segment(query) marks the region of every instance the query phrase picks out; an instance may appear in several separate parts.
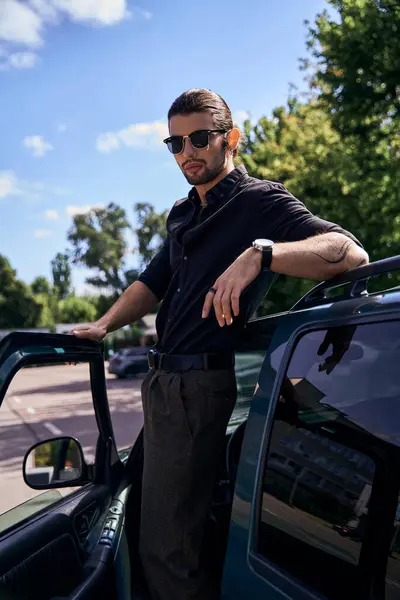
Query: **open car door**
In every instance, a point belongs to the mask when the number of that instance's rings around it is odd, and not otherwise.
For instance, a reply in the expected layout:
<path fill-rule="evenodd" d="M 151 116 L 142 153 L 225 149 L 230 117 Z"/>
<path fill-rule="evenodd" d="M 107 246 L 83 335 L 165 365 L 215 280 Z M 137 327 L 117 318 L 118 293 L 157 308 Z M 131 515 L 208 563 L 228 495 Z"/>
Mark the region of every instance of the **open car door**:
<path fill-rule="evenodd" d="M 8 456 L 2 464 L 24 477 L 24 487 L 33 497 L 0 515 L 0 598 L 6 600 L 48 600 L 58 598 L 80 600 L 92 600 L 102 597 L 112 600 L 128 600 L 131 596 L 131 585 L 129 555 L 125 529 L 125 509 L 129 488 L 124 482 L 124 466 L 118 455 L 114 439 L 107 398 L 102 345 L 67 335 L 60 335 L 14 332 L 0 341 L 0 407 L 1 423 L 0 450 Z M 96 432 L 92 455 L 88 457 L 82 451 L 80 436 L 64 436 L 58 427 L 46 421 L 47 436 L 41 431 L 39 435 L 27 421 L 19 429 L 12 425 L 12 419 L 17 410 L 12 403 L 18 397 L 9 398 L 15 378 L 22 373 L 29 376 L 33 367 L 36 373 L 49 373 L 49 365 L 62 365 L 66 363 L 87 364 L 89 401 L 93 404 Z M 75 429 L 84 435 L 84 417 L 79 415 L 81 407 L 75 405 L 69 410 L 75 419 Z M 12 494 L 14 482 L 2 473 L 2 497 Z M 18 441 L 26 454 L 25 461 L 11 457 L 10 450 Z M 25 441 L 20 431 L 34 432 L 37 437 Z M 64 366 L 68 371 L 73 380 L 73 366 Z M 51 410 L 51 395 L 47 401 Z"/>

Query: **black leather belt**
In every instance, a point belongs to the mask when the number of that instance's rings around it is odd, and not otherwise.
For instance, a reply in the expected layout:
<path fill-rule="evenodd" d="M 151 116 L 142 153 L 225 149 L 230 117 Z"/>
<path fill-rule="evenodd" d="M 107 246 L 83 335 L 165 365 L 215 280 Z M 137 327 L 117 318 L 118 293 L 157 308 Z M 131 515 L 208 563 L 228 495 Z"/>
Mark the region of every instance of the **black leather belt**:
<path fill-rule="evenodd" d="M 153 370 L 163 370 L 173 372 L 177 372 L 188 371 L 192 369 L 203 370 L 211 370 L 228 369 L 234 366 L 235 362 L 235 358 L 234 354 L 209 354 L 187 355 L 170 355 L 151 350 L 148 354 L 148 360 L 149 368 Z"/>

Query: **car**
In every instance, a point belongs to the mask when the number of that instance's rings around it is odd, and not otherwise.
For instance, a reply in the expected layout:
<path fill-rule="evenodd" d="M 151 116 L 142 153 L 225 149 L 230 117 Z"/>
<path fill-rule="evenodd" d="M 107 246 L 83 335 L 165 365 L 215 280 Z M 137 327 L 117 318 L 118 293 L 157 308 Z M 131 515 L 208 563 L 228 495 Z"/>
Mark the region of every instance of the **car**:
<path fill-rule="evenodd" d="M 122 349 L 114 354 L 112 356 L 109 360 L 108 372 L 115 375 L 119 378 L 134 378 L 144 374 L 148 371 L 148 367 L 147 354 L 150 348 L 142 346 L 135 347 L 127 348 Z"/>
<path fill-rule="evenodd" d="M 344 595 L 356 600 L 400 599 L 400 563 L 397 552 L 400 508 L 400 288 L 368 293 L 368 278 L 400 269 L 400 256 L 365 265 L 317 286 L 288 311 L 248 322 L 237 355 L 238 388 L 251 395 L 251 401 L 240 393 L 228 428 L 220 468 L 205 534 L 205 553 L 220 587 L 220 600 L 316 600 L 342 600 Z M 29 502 L 18 508 L 18 519 L 9 514 L 7 525 L 0 529 L 0 596 L 28 600 L 61 597 L 90 600 L 102 596 L 112 600 L 134 600 L 146 597 L 138 550 L 143 458 L 143 431 L 132 447 L 118 452 L 109 411 L 102 345 L 72 336 L 13 332 L 0 342 L 0 402 L 18 371 L 26 365 L 89 361 L 91 390 L 99 431 L 94 461 L 87 461 L 79 436 L 54 436 L 28 447 L 22 469 L 26 484 L 32 489 L 46 491 L 33 508 Z M 339 534 L 344 523 L 357 522 L 362 516 L 363 528 L 357 540 Z M 65 486 L 77 490 L 59 499 L 43 497 Z M 43 467 L 50 470 L 43 478 Z"/>

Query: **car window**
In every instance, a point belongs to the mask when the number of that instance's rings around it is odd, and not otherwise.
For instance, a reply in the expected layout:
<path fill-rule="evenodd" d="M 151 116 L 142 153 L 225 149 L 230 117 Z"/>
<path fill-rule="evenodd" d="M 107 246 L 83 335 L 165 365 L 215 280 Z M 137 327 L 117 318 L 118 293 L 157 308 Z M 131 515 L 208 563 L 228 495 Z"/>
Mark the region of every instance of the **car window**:
<path fill-rule="evenodd" d="M 81 363 L 75 366 L 64 365 L 48 366 L 32 366 L 19 370 L 13 379 L 0 408 L 1 425 L 0 442 L 0 477 L 2 484 L 2 492 L 0 496 L 0 531 L 21 520 L 27 516 L 57 501 L 62 497 L 77 490 L 77 487 L 45 491 L 32 489 L 24 483 L 22 471 L 23 459 L 29 448 L 39 441 L 64 435 L 75 437 L 82 445 L 86 462 L 90 464 L 94 462 L 98 429 L 93 406 L 88 363 Z"/>
<path fill-rule="evenodd" d="M 262 489 L 257 548 L 259 554 L 291 575 L 332 599 L 343 597 L 343 580 L 355 588 L 361 585 L 365 567 L 361 559 L 370 521 L 370 504 L 386 491 L 375 482 L 382 481 L 382 456 L 396 455 L 400 464 L 400 379 L 398 375 L 400 360 L 400 322 L 391 322 L 350 327 L 339 327 L 307 333 L 297 343 L 282 384 L 274 418 L 265 465 L 262 475 Z M 400 575 L 396 541 L 398 523 L 395 519 L 392 554 L 388 566 L 387 586 L 392 584 L 393 597 L 398 598 Z M 278 370 L 281 357 L 279 348 L 271 357 L 271 364 Z M 399 480 L 399 470 L 391 475 Z"/>
<path fill-rule="evenodd" d="M 232 432 L 238 425 L 246 419 L 249 413 L 252 398 L 254 394 L 262 364 L 265 356 L 265 351 L 248 351 L 246 352 L 237 352 L 235 355 L 235 371 L 237 387 L 237 401 L 228 425 L 228 433 Z"/>
<path fill-rule="evenodd" d="M 127 350 L 122 356 L 114 355 L 105 364 L 107 383 L 107 394 L 116 445 L 121 457 L 126 455 L 136 440 L 143 425 L 142 401 L 141 396 L 141 385 L 144 377 L 148 370 L 147 355 Z"/>

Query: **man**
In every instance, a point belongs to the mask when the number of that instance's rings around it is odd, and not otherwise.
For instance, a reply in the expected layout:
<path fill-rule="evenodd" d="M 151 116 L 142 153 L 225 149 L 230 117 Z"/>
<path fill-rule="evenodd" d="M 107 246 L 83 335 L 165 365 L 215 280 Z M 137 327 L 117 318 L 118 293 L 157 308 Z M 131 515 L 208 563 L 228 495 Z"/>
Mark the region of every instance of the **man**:
<path fill-rule="evenodd" d="M 77 328 L 71 333 L 99 341 L 108 333 L 143 317 L 158 301 L 163 300 L 157 319 L 158 344 L 149 357 L 151 368 L 142 385 L 144 417 L 144 467 L 140 550 L 152 598 L 159 600 L 211 600 L 218 595 L 201 564 L 204 533 L 226 427 L 236 400 L 236 387 L 233 356 L 238 337 L 249 315 L 252 293 L 242 294 L 264 269 L 293 276 L 323 280 L 368 262 L 368 256 L 353 236 L 336 225 L 315 217 L 280 184 L 251 178 L 244 167 L 234 165 L 241 134 L 233 123 L 230 109 L 219 95 L 205 89 L 194 89 L 184 93 L 173 102 L 168 115 L 170 137 L 165 142 L 192 188 L 187 198 L 175 203 L 168 216 L 167 237 L 162 248 L 136 282 L 131 285 L 109 311 L 95 323 Z"/>

